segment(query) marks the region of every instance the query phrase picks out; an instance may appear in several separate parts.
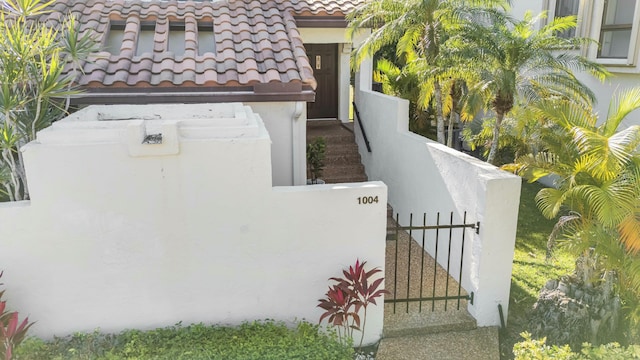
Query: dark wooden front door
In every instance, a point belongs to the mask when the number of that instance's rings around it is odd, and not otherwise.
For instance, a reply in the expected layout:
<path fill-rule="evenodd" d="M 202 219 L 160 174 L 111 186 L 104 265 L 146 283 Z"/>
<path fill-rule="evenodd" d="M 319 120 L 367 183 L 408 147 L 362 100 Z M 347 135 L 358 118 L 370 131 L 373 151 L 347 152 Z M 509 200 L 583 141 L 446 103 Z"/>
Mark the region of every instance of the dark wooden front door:
<path fill-rule="evenodd" d="M 337 44 L 305 44 L 307 54 L 314 72 L 314 76 L 317 82 L 315 101 L 307 103 L 307 119 L 332 118 L 337 119 L 338 109 L 337 64 L 337 52 L 338 48 Z"/>

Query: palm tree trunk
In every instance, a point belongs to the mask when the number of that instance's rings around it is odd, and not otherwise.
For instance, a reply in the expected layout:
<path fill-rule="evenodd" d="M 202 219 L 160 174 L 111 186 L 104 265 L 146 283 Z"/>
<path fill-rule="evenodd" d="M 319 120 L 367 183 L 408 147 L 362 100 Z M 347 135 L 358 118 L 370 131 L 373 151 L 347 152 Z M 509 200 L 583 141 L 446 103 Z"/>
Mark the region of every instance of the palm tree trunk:
<path fill-rule="evenodd" d="M 453 132 L 454 126 L 457 120 L 457 112 L 456 114 L 457 100 L 455 94 L 455 82 L 451 87 L 450 95 L 452 98 L 452 103 L 451 110 L 449 116 L 448 126 L 447 139 L 447 146 L 453 148 Z"/>
<path fill-rule="evenodd" d="M 442 94 L 440 84 L 437 80 L 434 85 L 435 108 L 436 112 L 437 128 L 437 141 L 442 144 L 446 144 L 445 143 L 444 118 L 442 106 Z"/>
<path fill-rule="evenodd" d="M 495 158 L 497 154 L 498 148 L 500 128 L 504 117 L 504 113 L 500 111 L 496 111 L 496 120 L 494 125 L 493 132 L 492 141 L 489 154 L 487 160 L 487 162 L 495 165 Z"/>

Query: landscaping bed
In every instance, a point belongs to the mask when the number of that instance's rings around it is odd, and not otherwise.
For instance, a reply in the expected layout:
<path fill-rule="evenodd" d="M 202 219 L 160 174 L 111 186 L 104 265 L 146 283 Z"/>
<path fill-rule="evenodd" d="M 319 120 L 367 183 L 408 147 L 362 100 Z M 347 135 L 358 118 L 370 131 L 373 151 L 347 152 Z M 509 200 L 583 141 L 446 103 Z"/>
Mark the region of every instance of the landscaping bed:
<path fill-rule="evenodd" d="M 171 360 L 186 359 L 192 360 L 203 359 L 265 360 L 271 359 L 340 360 L 352 360 L 355 352 L 351 347 L 341 344 L 334 333 L 321 330 L 319 326 L 301 321 L 295 328 L 291 328 L 282 323 L 267 320 L 258 322 L 246 323 L 237 327 L 211 326 L 200 324 L 185 326 L 178 325 L 147 331 L 127 330 L 117 334 L 105 334 L 98 331 L 91 333 L 80 333 L 46 342 L 35 338 L 28 339 L 18 348 L 16 359 L 23 360 L 66 359 L 73 360 L 96 359 L 137 359 Z"/>
<path fill-rule="evenodd" d="M 501 332 L 501 359 L 513 359 L 512 349 L 514 344 L 523 340 L 519 333 L 529 330 L 529 316 L 533 306 L 537 299 L 540 291 L 548 280 L 555 279 L 572 272 L 574 268 L 574 258 L 560 249 L 555 250 L 553 256 L 550 260 L 546 260 L 547 240 L 556 221 L 544 218 L 535 204 L 535 196 L 542 186 L 536 183 L 523 182 L 521 194 L 511 286 L 508 325 L 506 329 Z"/>

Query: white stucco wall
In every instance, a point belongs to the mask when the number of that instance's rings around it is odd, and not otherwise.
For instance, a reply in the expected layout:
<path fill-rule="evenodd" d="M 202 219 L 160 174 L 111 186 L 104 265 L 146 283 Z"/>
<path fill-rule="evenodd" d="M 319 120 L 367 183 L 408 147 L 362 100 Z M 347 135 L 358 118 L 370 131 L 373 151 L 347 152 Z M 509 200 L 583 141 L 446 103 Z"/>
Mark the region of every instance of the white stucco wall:
<path fill-rule="evenodd" d="M 497 304 L 508 310 L 511 273 L 517 223 L 521 181 L 519 177 L 500 170 L 493 166 L 409 132 L 408 127 L 408 101 L 369 91 L 362 91 L 357 94 L 357 104 L 373 151 L 367 153 L 359 127 L 355 126 L 360 153 L 369 179 L 385 181 L 389 189 L 389 202 L 405 226 L 408 222 L 410 212 L 422 225 L 422 215 L 426 212 L 428 225 L 436 224 L 436 212 L 441 212 L 441 223 L 448 223 L 450 211 L 454 213 L 454 222 L 460 223 L 466 210 L 468 223 L 480 222 L 480 234 L 467 230 L 463 273 L 462 285 L 467 292 L 474 292 L 474 303 L 467 308 L 481 326 L 500 325 Z M 446 252 L 439 252 L 438 262 L 446 266 Z M 460 242 L 453 242 L 452 254 L 459 254 Z M 451 274 L 458 279 L 459 269 L 454 265 Z M 434 246 L 432 241 L 426 248 L 432 255 Z M 451 259 L 453 264 L 459 264 L 460 259 L 459 255 Z"/>
<path fill-rule="evenodd" d="M 246 102 L 263 120 L 272 140 L 271 154 L 272 174 L 273 186 L 306 185 L 306 102 Z"/>
<path fill-rule="evenodd" d="M 39 133 L 38 140 L 23 148 L 32 201 L 0 204 L 0 270 L 4 270 L 5 295 L 10 307 L 36 321 L 31 333 L 44 337 L 99 328 L 107 333 L 129 328 L 146 329 L 171 325 L 181 320 L 185 324 L 196 322 L 237 324 L 245 320 L 264 319 L 317 321 L 321 313 L 316 301 L 326 292 L 329 277 L 337 276 L 358 258 L 385 269 L 386 186 L 380 182 L 288 187 L 271 187 L 271 140 L 260 118 L 239 105 L 218 104 L 212 105 L 156 105 L 145 107 L 89 107 Z M 370 308 L 365 342 L 376 342 L 382 331 L 383 306 Z M 141 145 L 144 134 L 163 133 L 163 145 Z M 379 204 L 358 205 L 358 196 L 379 196 Z M 146 120 L 91 121 L 87 118 L 119 119 L 143 116 Z"/>

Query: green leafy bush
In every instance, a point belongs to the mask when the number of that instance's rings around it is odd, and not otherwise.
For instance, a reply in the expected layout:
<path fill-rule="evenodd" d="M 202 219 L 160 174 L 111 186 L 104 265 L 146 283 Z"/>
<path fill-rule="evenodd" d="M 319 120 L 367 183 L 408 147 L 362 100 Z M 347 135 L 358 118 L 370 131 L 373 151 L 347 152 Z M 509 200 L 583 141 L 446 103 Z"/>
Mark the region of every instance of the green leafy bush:
<path fill-rule="evenodd" d="M 623 360 L 640 359 L 640 345 L 631 345 L 627 347 L 622 347 L 616 342 L 598 346 L 594 346 L 588 343 L 583 343 L 581 353 L 572 352 L 570 347 L 566 345 L 560 347 L 556 345 L 550 346 L 546 344 L 546 338 L 538 339 L 532 339 L 531 334 L 524 332 L 521 335 L 525 340 L 514 345 L 513 352 L 515 360 L 544 360 L 548 359 L 561 360 Z"/>
<path fill-rule="evenodd" d="M 353 349 L 340 343 L 334 332 L 324 332 L 316 325 L 301 321 L 295 328 L 289 328 L 284 323 L 267 320 L 258 322 L 246 323 L 236 327 L 209 326 L 201 324 L 185 326 L 178 325 L 148 331 L 128 330 L 117 335 L 103 334 L 97 331 L 92 333 L 81 333 L 47 342 L 33 338 L 27 339 L 17 353 L 17 360 L 41 360 L 45 359 L 58 360 L 66 359 L 73 360 L 98 359 L 102 360 L 123 359 L 147 359 L 162 360 L 187 359 L 191 360 L 204 359 L 235 359 L 239 360 L 300 359 L 316 360 L 335 359 L 353 360 Z"/>

